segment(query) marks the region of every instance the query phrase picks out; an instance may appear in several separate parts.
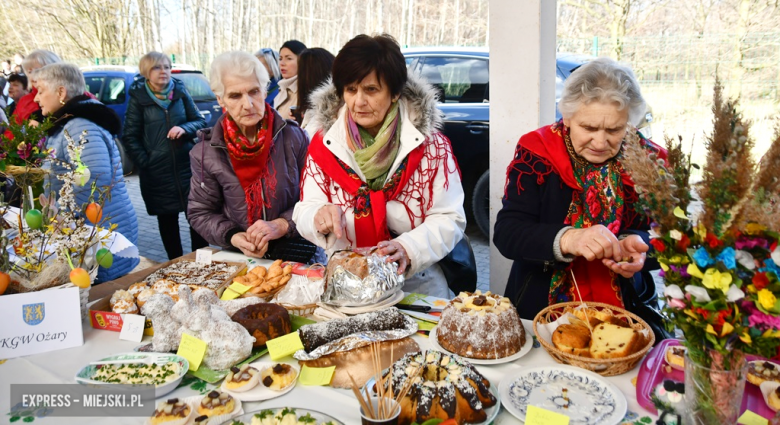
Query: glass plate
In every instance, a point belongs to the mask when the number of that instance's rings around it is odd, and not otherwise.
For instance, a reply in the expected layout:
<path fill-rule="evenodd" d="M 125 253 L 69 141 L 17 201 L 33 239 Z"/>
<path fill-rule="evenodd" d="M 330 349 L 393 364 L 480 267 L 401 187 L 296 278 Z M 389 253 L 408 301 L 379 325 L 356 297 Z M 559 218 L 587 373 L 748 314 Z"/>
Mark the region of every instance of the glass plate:
<path fill-rule="evenodd" d="M 297 417 L 306 415 L 307 413 L 317 420 L 316 425 L 320 425 L 323 423 L 331 422 L 335 425 L 345 425 L 340 421 L 327 414 L 312 410 L 303 408 L 294 408 Z M 230 425 L 236 423 L 247 425 L 251 425 L 251 422 L 254 415 L 259 413 L 264 410 L 273 410 L 275 414 L 285 408 L 283 407 L 271 407 L 273 408 L 262 409 L 244 414 L 222 423 L 222 425 Z"/>

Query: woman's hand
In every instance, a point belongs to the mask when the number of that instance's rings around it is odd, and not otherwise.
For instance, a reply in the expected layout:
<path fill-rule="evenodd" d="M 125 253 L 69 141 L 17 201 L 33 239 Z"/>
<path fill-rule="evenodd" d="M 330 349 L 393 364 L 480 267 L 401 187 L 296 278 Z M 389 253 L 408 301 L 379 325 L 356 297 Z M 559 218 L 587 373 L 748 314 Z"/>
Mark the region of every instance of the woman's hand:
<path fill-rule="evenodd" d="M 284 218 L 279 218 L 269 221 L 258 220 L 247 229 L 248 240 L 258 247 L 266 246 L 265 250 L 269 241 L 279 239 L 287 234 L 289 228 L 289 224 Z"/>
<path fill-rule="evenodd" d="M 640 236 L 636 235 L 631 235 L 619 241 L 622 251 L 624 257 L 618 262 L 606 258 L 601 261 L 614 272 L 626 278 L 630 278 L 637 272 L 641 271 L 644 266 L 647 252 L 649 248 L 644 242 Z"/>
<path fill-rule="evenodd" d="M 398 268 L 397 273 L 400 275 L 404 273 L 410 264 L 410 260 L 404 247 L 399 242 L 392 240 L 379 242 L 377 245 L 379 255 L 388 255 L 386 262 L 398 262 Z"/>
<path fill-rule="evenodd" d="M 326 235 L 332 233 L 339 239 L 346 234 L 346 217 L 338 205 L 329 204 L 320 208 L 315 215 L 314 219 L 315 223 L 315 227 L 319 233 Z"/>
<path fill-rule="evenodd" d="M 249 240 L 246 232 L 239 232 L 232 236 L 230 242 L 233 246 L 237 248 L 245 255 L 251 257 L 258 258 L 262 258 L 267 250 L 267 244 L 263 247 L 259 247 L 254 244 Z"/>
<path fill-rule="evenodd" d="M 623 257 L 622 247 L 616 236 L 608 229 L 602 225 L 596 225 L 588 228 L 578 229 L 571 229 L 565 232 L 560 239 L 560 247 L 562 253 L 576 256 L 583 256 L 586 260 L 591 261 L 598 259 L 611 259 L 616 261 L 621 261 Z"/>
<path fill-rule="evenodd" d="M 170 130 L 167 135 L 168 138 L 173 140 L 177 139 L 183 135 L 184 133 L 185 135 L 185 130 L 178 126 L 173 126 Z"/>

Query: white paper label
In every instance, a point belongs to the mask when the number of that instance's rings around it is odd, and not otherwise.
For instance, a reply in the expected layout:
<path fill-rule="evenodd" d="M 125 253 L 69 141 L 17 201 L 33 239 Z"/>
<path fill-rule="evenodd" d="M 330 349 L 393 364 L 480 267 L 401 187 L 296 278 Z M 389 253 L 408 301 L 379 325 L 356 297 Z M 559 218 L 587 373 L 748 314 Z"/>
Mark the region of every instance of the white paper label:
<path fill-rule="evenodd" d="M 200 264 L 209 265 L 212 263 L 212 251 L 209 249 L 198 249 L 196 252 L 196 263 Z"/>
<path fill-rule="evenodd" d="M 122 314 L 123 325 L 119 335 L 119 339 L 137 342 L 142 341 L 145 322 L 145 316 L 133 314 Z"/>
<path fill-rule="evenodd" d="M 6 359 L 79 346 L 83 345 L 83 339 L 79 288 L 74 288 L 46 290 L 29 293 L 0 295 L 0 344 L 0 358 Z"/>

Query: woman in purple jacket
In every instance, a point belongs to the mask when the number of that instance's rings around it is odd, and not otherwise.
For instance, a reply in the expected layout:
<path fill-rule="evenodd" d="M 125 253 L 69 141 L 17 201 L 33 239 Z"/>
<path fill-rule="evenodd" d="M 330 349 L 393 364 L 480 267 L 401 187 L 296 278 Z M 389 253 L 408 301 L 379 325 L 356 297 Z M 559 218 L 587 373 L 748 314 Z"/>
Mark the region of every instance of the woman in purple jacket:
<path fill-rule="evenodd" d="M 250 53 L 234 51 L 220 54 L 211 65 L 210 83 L 220 105 L 226 112 L 212 128 L 201 132 L 200 141 L 190 152 L 192 175 L 188 209 L 190 225 L 212 244 L 227 248 L 236 248 L 248 256 L 260 258 L 266 256 L 269 246 L 286 238 L 297 238 L 298 234 L 292 219 L 293 208 L 300 196 L 300 176 L 306 160 L 308 141 L 304 133 L 294 121 L 284 119 L 265 101 L 269 77 L 265 67 Z"/>

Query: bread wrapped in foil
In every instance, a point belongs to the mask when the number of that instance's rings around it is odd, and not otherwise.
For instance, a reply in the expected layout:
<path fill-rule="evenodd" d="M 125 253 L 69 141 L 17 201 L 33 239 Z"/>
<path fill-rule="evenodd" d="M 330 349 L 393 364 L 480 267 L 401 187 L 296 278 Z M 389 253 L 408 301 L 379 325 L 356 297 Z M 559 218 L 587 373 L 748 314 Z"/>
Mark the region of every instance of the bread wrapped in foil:
<path fill-rule="evenodd" d="M 338 251 L 333 254 L 329 260 L 326 273 L 327 287 L 322 299 L 324 303 L 340 306 L 360 306 L 377 303 L 389 297 L 402 289 L 404 282 L 404 276 L 397 273 L 398 265 L 394 262 L 386 262 L 387 256 L 381 256 L 375 253 L 376 247 L 350 250 Z"/>

